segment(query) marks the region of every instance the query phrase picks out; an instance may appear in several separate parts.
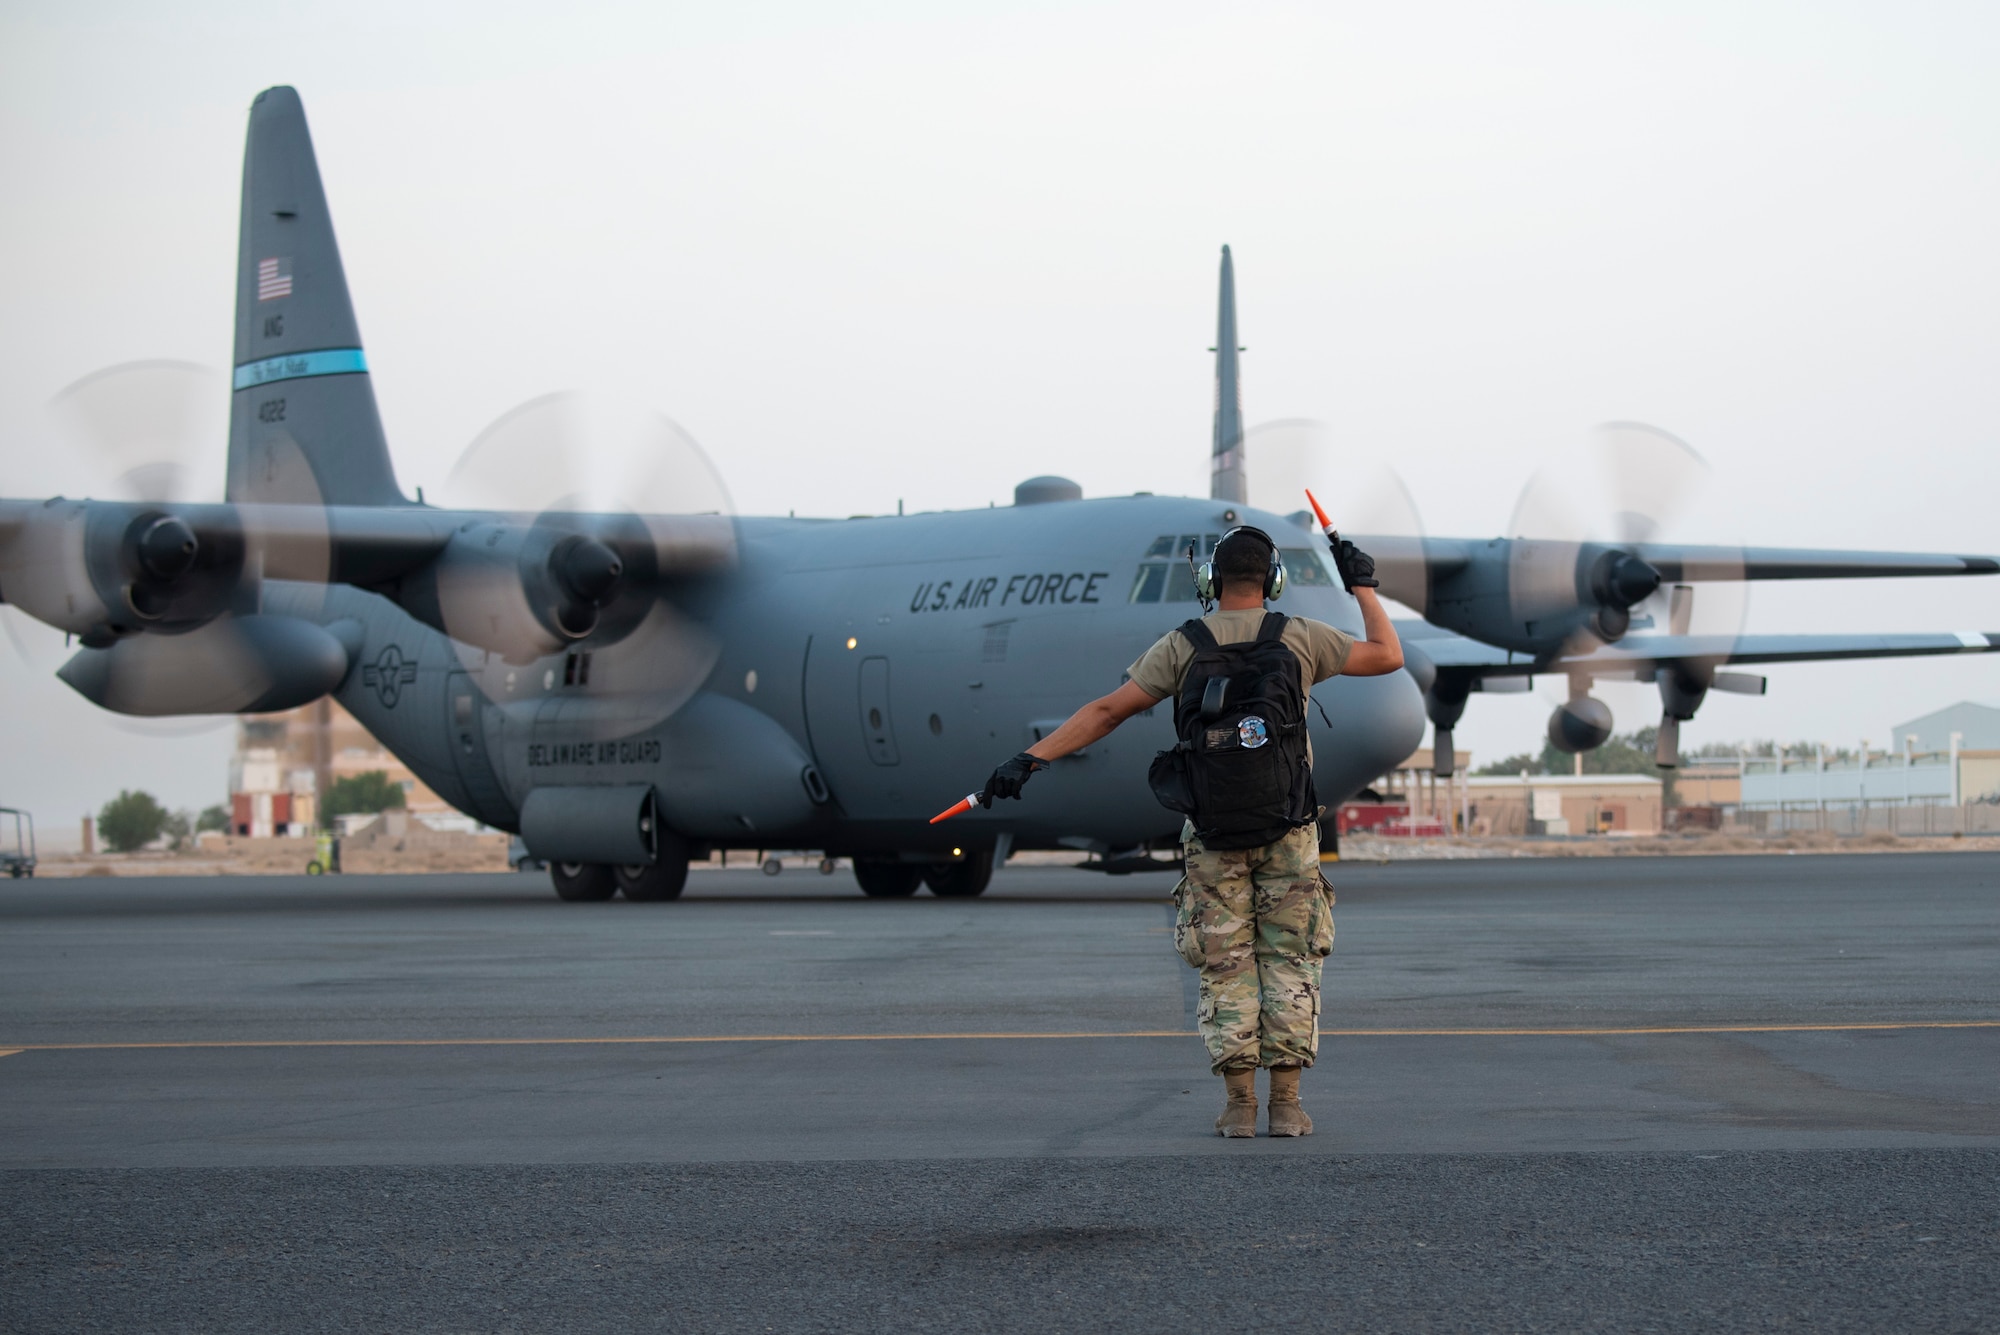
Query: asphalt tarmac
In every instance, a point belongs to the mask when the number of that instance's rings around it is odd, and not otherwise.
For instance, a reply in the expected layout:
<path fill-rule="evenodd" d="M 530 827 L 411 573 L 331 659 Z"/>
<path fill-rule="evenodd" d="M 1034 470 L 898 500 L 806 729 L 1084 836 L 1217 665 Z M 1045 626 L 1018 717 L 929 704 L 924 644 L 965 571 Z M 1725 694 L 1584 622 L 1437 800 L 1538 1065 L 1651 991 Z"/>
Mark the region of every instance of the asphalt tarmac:
<path fill-rule="evenodd" d="M 1193 976 L 1172 953 L 1166 877 L 1011 869 L 975 901 L 863 901 L 847 875 L 700 873 L 678 904 L 561 905 L 534 875 L 0 882 L 0 1329 L 1156 1330 L 1271 1321 L 1305 1329 L 1993 1329 L 2000 1326 L 2000 856 L 1946 855 L 1468 861 L 1332 868 L 1341 895 L 1318 1065 L 1304 1080 L 1318 1134 L 1301 1141 L 1222 1141 L 1210 1131 L 1220 1092 L 1192 1030 Z"/>

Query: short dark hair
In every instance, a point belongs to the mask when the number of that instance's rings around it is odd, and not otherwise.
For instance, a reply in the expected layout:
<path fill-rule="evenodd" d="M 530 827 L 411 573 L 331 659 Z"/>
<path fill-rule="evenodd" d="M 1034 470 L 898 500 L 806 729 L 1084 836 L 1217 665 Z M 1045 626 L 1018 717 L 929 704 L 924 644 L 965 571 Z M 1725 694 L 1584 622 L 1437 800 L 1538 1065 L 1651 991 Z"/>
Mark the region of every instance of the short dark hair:
<path fill-rule="evenodd" d="M 1212 567 L 1216 583 L 1222 589 L 1244 585 L 1255 585 L 1261 590 L 1269 572 L 1274 545 L 1258 531 L 1240 530 L 1229 535 L 1217 547 L 1212 558 Z"/>

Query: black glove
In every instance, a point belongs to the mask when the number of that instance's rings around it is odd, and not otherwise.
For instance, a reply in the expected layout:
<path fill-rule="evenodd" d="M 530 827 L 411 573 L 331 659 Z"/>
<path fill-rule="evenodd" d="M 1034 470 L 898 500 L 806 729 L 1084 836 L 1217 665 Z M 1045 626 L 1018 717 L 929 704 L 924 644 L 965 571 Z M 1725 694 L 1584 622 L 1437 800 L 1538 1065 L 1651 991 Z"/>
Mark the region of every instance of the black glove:
<path fill-rule="evenodd" d="M 1334 560 L 1343 583 L 1349 591 L 1356 587 L 1375 588 L 1379 587 L 1374 559 L 1347 539 L 1341 539 L 1334 550 Z"/>
<path fill-rule="evenodd" d="M 1020 799 L 1021 790 L 1034 771 L 1048 767 L 1050 762 L 1034 756 L 1024 751 L 995 769 L 978 797 L 982 808 L 990 808 L 994 798 Z"/>

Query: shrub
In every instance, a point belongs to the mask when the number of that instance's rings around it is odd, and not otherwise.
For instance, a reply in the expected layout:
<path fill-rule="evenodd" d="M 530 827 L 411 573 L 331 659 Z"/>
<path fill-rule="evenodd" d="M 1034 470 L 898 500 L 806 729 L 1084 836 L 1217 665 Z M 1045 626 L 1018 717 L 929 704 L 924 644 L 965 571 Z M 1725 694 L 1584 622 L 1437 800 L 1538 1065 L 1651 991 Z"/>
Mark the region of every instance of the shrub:
<path fill-rule="evenodd" d="M 371 770 L 338 779 L 331 784 L 323 808 L 322 822 L 331 828 L 337 816 L 358 813 L 372 814 L 405 807 L 405 795 L 402 786 L 389 779 L 385 771 Z"/>
<path fill-rule="evenodd" d="M 137 850 L 157 838 L 168 827 L 169 813 L 149 793 L 126 790 L 105 805 L 99 813 L 97 824 L 98 833 L 110 851 L 122 853 Z"/>

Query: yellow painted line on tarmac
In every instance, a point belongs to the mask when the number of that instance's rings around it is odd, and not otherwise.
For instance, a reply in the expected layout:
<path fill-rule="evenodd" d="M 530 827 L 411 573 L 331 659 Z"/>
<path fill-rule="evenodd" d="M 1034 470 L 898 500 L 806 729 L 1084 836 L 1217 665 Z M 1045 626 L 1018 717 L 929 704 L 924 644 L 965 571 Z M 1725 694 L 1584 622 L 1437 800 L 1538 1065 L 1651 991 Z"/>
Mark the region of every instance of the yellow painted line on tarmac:
<path fill-rule="evenodd" d="M 365 1047 L 615 1046 L 753 1043 L 789 1043 L 1194 1038 L 1194 1030 L 1135 1031 L 989 1032 L 540 1037 L 515 1037 L 202 1040 L 27 1044 L 0 1051 L 0 1056 L 37 1051 L 356 1048 Z M 1432 1037 L 1575 1037 L 1970 1029 L 2000 1029 L 2000 1020 L 1919 1020 L 1890 1022 L 1657 1026 L 1322 1029 L 1323 1038 Z"/>

